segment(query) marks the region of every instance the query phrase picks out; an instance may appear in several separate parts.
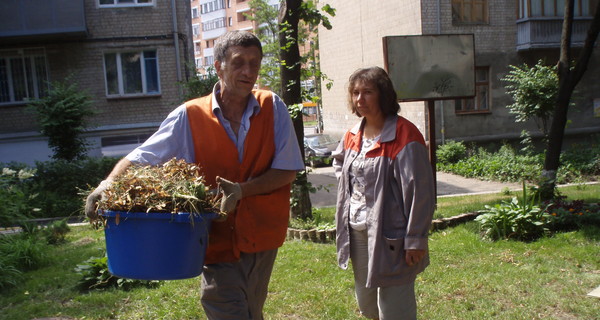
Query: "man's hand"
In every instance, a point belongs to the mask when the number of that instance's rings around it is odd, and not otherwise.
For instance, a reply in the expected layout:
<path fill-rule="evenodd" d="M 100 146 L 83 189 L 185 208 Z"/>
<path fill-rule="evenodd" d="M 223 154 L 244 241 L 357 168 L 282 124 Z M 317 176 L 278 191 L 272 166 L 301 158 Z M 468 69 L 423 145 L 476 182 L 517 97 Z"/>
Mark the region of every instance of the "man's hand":
<path fill-rule="evenodd" d="M 104 192 L 109 188 L 112 183 L 112 180 L 103 180 L 95 190 L 89 194 L 86 200 L 85 211 L 88 218 L 92 221 L 96 219 L 98 214 L 96 209 L 97 203 L 102 197 Z"/>
<path fill-rule="evenodd" d="M 222 194 L 223 194 L 221 202 L 221 211 L 226 213 L 230 213 L 236 209 L 237 203 L 242 197 L 242 190 L 240 184 L 229 181 L 223 178 L 217 176 L 216 179 L 217 182 Z"/>

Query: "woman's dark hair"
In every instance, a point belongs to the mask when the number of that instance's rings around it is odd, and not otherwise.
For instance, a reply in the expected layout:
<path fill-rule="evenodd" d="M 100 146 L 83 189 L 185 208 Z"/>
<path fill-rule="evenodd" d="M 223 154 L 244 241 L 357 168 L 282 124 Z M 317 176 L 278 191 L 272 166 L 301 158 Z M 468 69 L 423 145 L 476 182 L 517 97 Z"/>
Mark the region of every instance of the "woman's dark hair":
<path fill-rule="evenodd" d="M 224 62 L 226 59 L 226 55 L 227 49 L 233 46 L 237 46 L 248 47 L 255 46 L 260 50 L 261 56 L 263 55 L 262 46 L 260 40 L 253 34 L 249 32 L 245 31 L 238 30 L 234 30 L 224 34 L 215 41 L 214 52 L 214 56 L 216 61 L 220 61 Z"/>
<path fill-rule="evenodd" d="M 352 93 L 355 87 L 360 83 L 367 83 L 375 85 L 379 93 L 379 97 L 380 107 L 384 115 L 387 116 L 397 114 L 400 108 L 397 99 L 397 95 L 392 82 L 385 70 L 379 67 L 370 67 L 368 68 L 362 68 L 355 71 L 349 78 L 348 93 L 348 97 L 349 107 L 352 112 L 353 113 L 360 117 L 361 116 L 352 100 Z"/>

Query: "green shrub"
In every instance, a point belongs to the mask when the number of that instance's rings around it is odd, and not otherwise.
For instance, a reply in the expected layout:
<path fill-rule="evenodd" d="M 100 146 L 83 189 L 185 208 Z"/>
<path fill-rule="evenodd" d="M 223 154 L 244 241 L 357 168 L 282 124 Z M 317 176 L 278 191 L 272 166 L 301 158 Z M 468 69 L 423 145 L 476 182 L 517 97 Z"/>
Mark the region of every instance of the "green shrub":
<path fill-rule="evenodd" d="M 600 203 L 586 203 L 582 200 L 566 201 L 564 196 L 546 203 L 546 211 L 550 218 L 549 228 L 554 232 L 578 230 L 587 226 L 593 226 L 600 227 Z"/>
<path fill-rule="evenodd" d="M 520 202 L 515 196 L 510 202 L 504 201 L 500 204 L 492 206 L 486 205 L 484 210 L 479 211 L 481 214 L 474 220 L 480 224 L 480 229 L 484 237 L 492 240 L 511 239 L 525 241 L 530 241 L 535 240 L 541 237 L 548 231 L 549 217 L 545 210 L 535 203 L 534 199 L 528 199 L 525 184 L 523 184 L 523 195 Z"/>
<path fill-rule="evenodd" d="M 0 273 L 0 290 L 2 290 L 11 287 L 17 286 L 21 282 L 23 277 L 22 272 L 17 269 L 9 257 L 0 254 L 0 270 L 2 270 Z"/>
<path fill-rule="evenodd" d="M 0 237 L 0 256 L 5 257 L 5 263 L 21 271 L 33 270 L 43 266 L 50 262 L 51 258 L 48 254 L 49 250 L 48 244 L 42 238 L 26 233 L 18 234 Z"/>
<path fill-rule="evenodd" d="M 42 229 L 42 233 L 48 244 L 56 245 L 57 244 L 61 244 L 66 242 L 66 234 L 70 231 L 70 227 L 68 225 L 67 221 L 63 219 L 64 220 L 54 221 L 50 225 L 46 226 Z"/>
<path fill-rule="evenodd" d="M 334 221 L 335 210 L 331 208 L 312 208 L 312 218 L 306 220 L 298 219 L 291 219 L 289 223 L 289 227 L 297 229 L 306 230 L 315 229 L 322 230 L 326 230 L 335 228 Z"/>
<path fill-rule="evenodd" d="M 463 142 L 449 141 L 444 144 L 438 147 L 437 152 L 436 150 L 436 155 L 438 162 L 444 164 L 448 164 L 455 163 L 462 159 L 466 157 L 467 153 L 466 154 L 467 149 Z"/>
<path fill-rule="evenodd" d="M 92 257 L 83 263 L 75 268 L 75 271 L 82 276 L 78 284 L 79 289 L 86 291 L 94 289 L 98 289 L 115 288 L 127 290 L 141 286 L 151 288 L 156 287 L 162 282 L 158 281 L 137 280 L 122 278 L 112 275 L 108 269 L 108 259 L 106 255 L 102 257 Z"/>
<path fill-rule="evenodd" d="M 32 203 L 37 194 L 30 192 L 26 182 L 32 179 L 36 170 L 28 169 L 23 169 L 15 170 L 4 167 L 0 176 L 0 227 L 9 227 L 17 225 L 20 222 L 33 216 L 35 209 Z"/>

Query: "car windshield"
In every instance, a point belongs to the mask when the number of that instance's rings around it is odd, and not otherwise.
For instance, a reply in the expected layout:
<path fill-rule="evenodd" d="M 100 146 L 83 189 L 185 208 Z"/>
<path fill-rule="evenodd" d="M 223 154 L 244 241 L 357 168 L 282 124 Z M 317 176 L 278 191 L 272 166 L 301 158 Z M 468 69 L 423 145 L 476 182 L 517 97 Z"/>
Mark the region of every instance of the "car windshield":
<path fill-rule="evenodd" d="M 330 144 L 335 144 L 336 142 L 328 135 L 317 135 L 319 136 L 308 137 L 307 140 L 309 145 L 313 147 L 329 145 Z"/>

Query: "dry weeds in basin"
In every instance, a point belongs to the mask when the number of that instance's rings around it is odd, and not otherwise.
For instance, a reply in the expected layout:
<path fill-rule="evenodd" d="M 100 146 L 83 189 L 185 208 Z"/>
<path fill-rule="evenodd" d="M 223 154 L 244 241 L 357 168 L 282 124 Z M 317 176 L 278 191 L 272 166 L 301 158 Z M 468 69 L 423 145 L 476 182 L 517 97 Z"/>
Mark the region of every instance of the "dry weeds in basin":
<path fill-rule="evenodd" d="M 204 212 L 219 212 L 218 206 L 219 196 L 217 192 L 210 192 L 205 183 L 201 168 L 197 165 L 173 158 L 161 166 L 131 166 L 115 180 L 98 203 L 98 209 L 131 212 L 139 212 L 176 213 L 183 212 L 197 214 Z"/>

